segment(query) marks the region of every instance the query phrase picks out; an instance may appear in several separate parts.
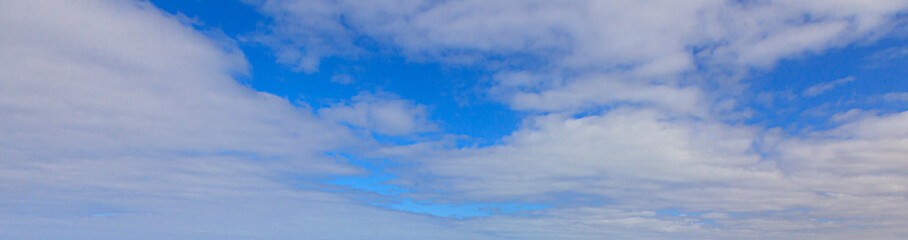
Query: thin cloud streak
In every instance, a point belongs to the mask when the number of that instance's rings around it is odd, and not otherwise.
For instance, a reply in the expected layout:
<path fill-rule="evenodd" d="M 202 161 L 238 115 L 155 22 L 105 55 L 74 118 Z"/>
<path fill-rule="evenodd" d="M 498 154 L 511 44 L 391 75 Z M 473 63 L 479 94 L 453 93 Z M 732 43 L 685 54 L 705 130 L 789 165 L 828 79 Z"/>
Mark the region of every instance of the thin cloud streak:
<path fill-rule="evenodd" d="M 834 88 L 847 84 L 854 81 L 856 77 L 850 76 L 843 78 L 839 79 L 829 82 L 817 84 L 810 87 L 805 90 L 802 94 L 802 96 L 809 97 L 815 97 L 820 95 Z"/>

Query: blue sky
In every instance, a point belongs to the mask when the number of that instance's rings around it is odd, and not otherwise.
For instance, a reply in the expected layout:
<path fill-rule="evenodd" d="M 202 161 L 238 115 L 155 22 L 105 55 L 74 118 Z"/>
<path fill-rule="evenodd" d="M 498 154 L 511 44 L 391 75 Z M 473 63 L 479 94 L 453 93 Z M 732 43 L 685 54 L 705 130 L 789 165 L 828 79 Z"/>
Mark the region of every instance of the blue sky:
<path fill-rule="evenodd" d="M 242 82 L 257 90 L 271 93 L 295 101 L 303 102 L 316 109 L 350 98 L 362 92 L 385 91 L 416 102 L 430 106 L 431 118 L 442 125 L 445 133 L 470 136 L 469 144 L 489 144 L 515 130 L 520 123 L 521 113 L 513 111 L 506 106 L 478 92 L 494 72 L 478 67 L 468 67 L 409 59 L 396 54 L 387 46 L 382 46 L 363 36 L 360 40 L 370 52 L 354 58 L 329 57 L 323 60 L 317 72 L 309 73 L 296 71 L 284 64 L 276 62 L 273 52 L 256 42 L 240 42 L 239 47 L 244 51 L 252 69 L 250 76 L 243 78 Z M 255 33 L 265 31 L 261 26 L 272 21 L 253 6 L 233 1 L 164 1 L 152 1 L 152 3 L 171 14 L 181 14 L 198 21 L 197 28 L 203 31 L 221 31 L 232 38 L 243 39 Z M 339 77 L 351 79 L 349 84 L 338 83 L 331 78 Z"/>
<path fill-rule="evenodd" d="M 0 30 L 11 33 L 0 37 L 0 194 L 0 238 L 25 239 L 319 239 L 811 239 L 846 238 L 905 239 L 908 200 L 908 1 L 589 1 L 280 0 L 14 1 L 0 2 Z"/>

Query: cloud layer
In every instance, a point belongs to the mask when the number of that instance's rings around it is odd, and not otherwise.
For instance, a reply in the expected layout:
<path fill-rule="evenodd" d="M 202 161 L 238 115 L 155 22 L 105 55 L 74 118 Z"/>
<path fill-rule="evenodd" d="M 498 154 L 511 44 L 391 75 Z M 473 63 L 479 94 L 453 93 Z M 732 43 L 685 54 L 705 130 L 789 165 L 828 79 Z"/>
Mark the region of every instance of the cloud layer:
<path fill-rule="evenodd" d="M 360 141 L 347 128 L 323 119 L 272 94 L 257 92 L 237 83 L 232 77 L 248 69 L 242 53 L 227 39 L 202 33 L 144 1 L 86 1 L 3 1 L 0 5 L 0 27 L 5 33 L 0 38 L 0 149 L 0 238 L 15 239 L 217 239 L 232 238 L 255 239 L 427 239 L 441 232 L 446 239 L 480 239 L 484 237 L 446 227 L 443 221 L 361 205 L 346 197 L 296 187 L 302 180 L 355 172 L 359 171 L 322 154 Z"/>
<path fill-rule="evenodd" d="M 749 115 L 747 109 L 737 104 L 748 90 L 747 73 L 771 69 L 779 60 L 814 54 L 856 43 L 868 43 L 885 36 L 896 24 L 908 1 L 574 1 L 373 1 L 366 5 L 345 1 L 273 1 L 256 2 L 264 13 L 278 16 L 271 37 L 278 39 L 310 31 L 308 18 L 328 16 L 344 27 L 326 30 L 329 36 L 347 36 L 342 53 L 369 52 L 352 41 L 360 37 L 372 38 L 416 61 L 432 61 L 485 68 L 497 72 L 486 92 L 515 109 L 533 113 L 522 127 L 495 146 L 449 150 L 418 145 L 386 151 L 387 156 L 416 162 L 418 171 L 406 172 L 395 183 L 421 190 L 408 194 L 413 197 L 458 202 L 516 200 L 557 205 L 583 201 L 599 207 L 559 207 L 535 212 L 541 215 L 531 219 L 500 217 L 482 220 L 486 224 L 511 230 L 519 238 L 535 239 L 537 235 L 584 239 L 603 234 L 644 238 L 700 237 L 705 238 L 814 238 L 866 233 L 881 238 L 899 238 L 905 223 L 897 219 L 907 213 L 890 207 L 904 204 L 904 172 L 897 159 L 905 159 L 903 136 L 890 135 L 891 149 L 874 137 L 862 138 L 871 129 L 905 128 L 893 125 L 901 114 L 849 119 L 839 128 L 794 137 L 776 130 L 727 122 Z M 278 53 L 306 53 L 319 45 L 273 44 Z M 846 78 L 804 91 L 803 96 L 815 96 L 854 79 Z M 529 227 L 538 226 L 563 226 L 578 222 L 590 226 L 574 235 L 544 227 Z M 308 14 L 290 6 L 317 4 L 324 14 Z M 678 209 L 688 213 L 670 217 L 656 213 L 661 209 Z M 891 171 L 876 169 L 887 165 Z"/>
<path fill-rule="evenodd" d="M 325 57 L 352 58 L 387 50 L 410 60 L 479 68 L 493 72 L 484 94 L 528 115 L 521 127 L 492 146 L 457 148 L 444 139 L 404 145 L 382 145 L 358 130 L 405 137 L 438 130 L 426 106 L 386 92 L 366 92 L 315 112 L 268 93 L 255 91 L 234 81 L 250 67 L 232 39 L 215 32 L 202 32 L 144 1 L 12 1 L 0 2 L 0 29 L 11 34 L 0 34 L 0 183 L 0 236 L 5 238 L 138 239 L 363 239 L 673 239 L 802 239 L 905 238 L 908 213 L 908 112 L 885 114 L 857 110 L 840 114 L 835 127 L 796 134 L 740 123 L 749 110 L 737 103 L 748 89 L 747 74 L 769 69 L 780 60 L 822 52 L 855 43 L 869 43 L 887 35 L 908 8 L 906 1 L 442 1 L 303 1 L 275 0 L 247 1 L 272 19 L 266 30 L 249 36 L 274 50 L 276 60 L 302 72 L 316 72 Z M 394 211 L 350 199 L 374 199 L 367 193 L 317 191 L 323 178 L 363 172 L 324 153 L 345 151 L 393 162 L 391 184 L 406 190 L 401 196 L 418 201 L 452 205 L 470 203 L 530 203 L 550 206 L 545 209 L 459 220 Z M 803 95 L 812 97 L 853 80 L 845 78 L 808 89 Z M 891 93 L 886 100 L 901 100 L 900 93 Z"/>

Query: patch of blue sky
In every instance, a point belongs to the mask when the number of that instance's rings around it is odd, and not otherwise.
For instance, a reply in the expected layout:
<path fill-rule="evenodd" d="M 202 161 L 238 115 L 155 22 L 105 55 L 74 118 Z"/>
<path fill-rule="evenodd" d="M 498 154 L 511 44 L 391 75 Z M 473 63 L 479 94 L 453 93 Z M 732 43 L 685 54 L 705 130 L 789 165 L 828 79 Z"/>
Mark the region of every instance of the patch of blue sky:
<path fill-rule="evenodd" d="M 349 160 L 349 163 L 359 167 L 366 171 L 366 174 L 358 176 L 335 176 L 324 182 L 326 184 L 341 186 L 361 191 L 378 193 L 382 195 L 397 196 L 401 193 L 409 192 L 401 187 L 389 183 L 387 182 L 398 177 L 385 171 L 391 164 L 385 160 L 363 160 L 352 157 L 346 154 L 329 154 Z"/>
<path fill-rule="evenodd" d="M 271 50 L 254 42 L 238 42 L 252 68 L 250 76 L 238 80 L 257 90 L 271 93 L 316 110 L 350 98 L 362 92 L 386 91 L 429 107 L 429 117 L 439 126 L 440 131 L 419 136 L 425 138 L 459 135 L 468 136 L 457 141 L 457 147 L 490 145 L 495 143 L 518 128 L 525 114 L 514 110 L 493 99 L 488 99 L 480 89 L 492 82 L 488 77 L 493 75 L 489 68 L 477 67 L 458 67 L 434 62 L 415 62 L 386 49 L 379 49 L 366 39 L 357 42 L 370 53 L 355 58 L 327 57 L 321 60 L 319 71 L 312 73 L 295 72 L 288 66 L 276 62 Z M 836 126 L 833 115 L 855 109 L 884 113 L 908 110 L 908 101 L 889 101 L 882 97 L 889 93 L 908 92 L 908 54 L 900 54 L 908 43 L 905 38 L 889 38 L 867 45 L 852 45 L 839 49 L 834 49 L 819 55 L 811 55 L 780 61 L 774 68 L 757 72 L 746 81 L 755 94 L 747 97 L 746 107 L 754 111 L 753 116 L 745 119 L 745 123 L 768 127 L 778 127 L 795 134 L 805 130 L 828 129 Z M 539 209 L 544 205 L 502 203 L 433 204 L 429 202 L 414 202 L 410 199 L 394 197 L 407 190 L 387 183 L 397 177 L 374 165 L 358 165 L 369 173 L 362 176 L 337 176 L 325 183 L 389 196 L 396 200 L 382 205 L 390 208 L 442 216 L 468 217 L 510 212 L 492 209 Z M 215 29 L 230 37 L 239 38 L 262 29 L 268 19 L 257 12 L 255 8 L 239 1 L 197 0 L 150 0 L 153 4 L 170 13 L 180 13 L 199 22 L 200 31 Z M 533 62 L 533 56 L 486 56 L 492 64 L 498 61 L 517 61 L 499 64 L 504 68 L 519 66 L 528 69 L 542 64 Z M 403 145 L 413 143 L 413 139 L 379 135 L 372 135 L 381 143 Z M 809 88 L 847 78 L 853 79 L 812 94 L 804 94 Z M 579 113 L 575 118 L 608 110 L 604 108 Z M 661 214 L 676 214 L 669 211 Z"/>
<path fill-rule="evenodd" d="M 324 176 L 317 178 L 295 177 L 296 182 L 294 183 L 297 187 L 335 193 L 348 193 L 352 191 L 363 193 L 372 193 L 391 197 L 395 197 L 402 193 L 408 192 L 407 190 L 398 186 L 387 182 L 398 177 L 385 170 L 395 165 L 388 160 L 374 159 L 359 159 L 343 153 L 329 152 L 323 154 L 329 157 L 334 158 L 336 162 L 358 167 L 364 172 L 354 175 L 338 175 Z M 357 199 L 368 199 L 364 197 L 357 197 Z"/>
<path fill-rule="evenodd" d="M 452 204 L 435 204 L 430 201 L 418 202 L 405 198 L 393 203 L 372 203 L 373 205 L 410 212 L 426 214 L 441 217 L 456 218 L 461 219 L 475 217 L 484 217 L 501 214 L 512 214 L 525 213 L 532 210 L 540 210 L 548 208 L 548 206 L 540 204 L 514 203 L 474 203 Z"/>
<path fill-rule="evenodd" d="M 707 219 L 705 220 L 704 220 L 696 222 L 698 224 L 714 226 L 717 225 L 714 219 Z"/>
<path fill-rule="evenodd" d="M 545 209 L 551 207 L 545 204 L 535 203 L 503 202 L 499 203 L 482 203 L 472 202 L 452 204 L 446 203 L 435 203 L 431 200 L 425 201 L 416 201 L 410 198 L 401 196 L 400 194 L 410 192 L 406 189 L 388 182 L 398 177 L 386 172 L 387 168 L 395 166 L 391 161 L 378 159 L 359 159 L 347 154 L 337 153 L 330 153 L 329 156 L 346 159 L 352 164 L 363 168 L 368 173 L 358 176 L 335 176 L 322 183 L 341 187 L 372 194 L 379 194 L 378 198 L 370 198 L 356 195 L 355 200 L 363 201 L 375 206 L 391 209 L 436 216 L 462 219 L 474 217 L 483 217 L 501 214 L 513 214 L 524 213 L 528 211 Z"/>
<path fill-rule="evenodd" d="M 323 60 L 319 71 L 311 74 L 296 72 L 275 64 L 272 57 L 260 55 L 268 53 L 256 52 L 247 55 L 254 63 L 252 80 L 248 83 L 253 88 L 304 103 L 316 110 L 348 99 L 363 91 L 372 92 L 381 91 L 391 93 L 420 104 L 428 106 L 429 119 L 438 125 L 440 131 L 433 133 L 439 137 L 445 135 L 463 135 L 471 137 L 465 144 L 487 145 L 514 131 L 519 125 L 523 114 L 512 110 L 505 105 L 470 91 L 483 81 L 483 72 L 456 68 L 450 68 L 440 64 L 408 62 L 405 58 L 390 56 L 379 56 L 363 57 L 356 60 L 333 58 L 327 58 Z M 344 76 L 356 84 L 342 84 L 331 80 L 337 76 Z M 267 66 L 264 72 L 260 66 Z"/>
<path fill-rule="evenodd" d="M 181 14 L 197 21 L 203 25 L 201 30 L 217 29 L 224 32 L 227 36 L 239 36 L 256 30 L 263 22 L 267 20 L 265 16 L 256 11 L 255 7 L 239 1 L 207 0 L 149 0 L 153 5 L 171 14 Z"/>
<path fill-rule="evenodd" d="M 488 76 L 492 75 L 486 67 L 458 67 L 438 63 L 414 62 L 373 44 L 366 39 L 357 42 L 370 53 L 356 58 L 328 57 L 322 59 L 319 71 L 310 74 L 292 71 L 290 67 L 276 62 L 271 50 L 254 42 L 240 42 L 240 46 L 252 66 L 252 75 L 242 80 L 249 86 L 261 91 L 272 93 L 317 109 L 357 95 L 361 91 L 387 91 L 429 107 L 431 120 L 435 121 L 442 130 L 437 135 L 451 134 L 470 136 L 457 142 L 459 147 L 492 144 L 517 129 L 525 114 L 510 109 L 505 105 L 482 96 L 474 90 L 489 82 Z M 747 108 L 753 111 L 753 117 L 744 119 L 745 123 L 781 128 L 796 135 L 799 131 L 830 129 L 838 124 L 831 117 L 854 108 L 884 113 L 908 110 L 908 100 L 903 101 L 897 95 L 885 99 L 884 94 L 908 92 L 908 84 L 904 84 L 908 75 L 908 54 L 899 54 L 908 44 L 904 37 L 895 36 L 868 44 L 854 44 L 817 55 L 808 55 L 780 61 L 772 69 L 757 71 L 746 81 L 755 94 L 748 97 Z M 203 28 L 223 31 L 226 35 L 237 38 L 260 30 L 270 20 L 257 12 L 255 7 L 236 1 L 196 0 L 192 1 L 170 0 L 151 0 L 152 3 L 170 13 L 180 13 L 200 22 Z M 499 64 L 502 68 L 514 67 L 545 66 L 535 61 L 532 53 L 527 56 L 486 57 L 490 63 L 513 61 Z M 808 88 L 850 77 L 852 81 L 834 86 L 816 94 L 804 94 Z M 343 84 L 336 81 L 338 75 L 356 84 Z M 691 48 L 695 53 L 709 47 Z M 535 53 L 545 55 L 557 54 L 556 48 L 553 53 Z M 449 54 L 460 54 L 455 50 Z"/>
<path fill-rule="evenodd" d="M 371 137 L 380 143 L 396 145 L 408 145 L 416 143 L 418 141 L 412 136 L 396 136 L 377 133 L 371 133 Z M 434 135 L 434 134 L 417 134 L 416 139 L 421 137 L 418 135 L 423 135 L 423 137 Z"/>
<path fill-rule="evenodd" d="M 326 107 L 352 97 L 363 91 L 369 92 L 384 91 L 429 107 L 430 119 L 441 128 L 433 136 L 456 135 L 468 136 L 457 141 L 457 147 L 490 145 L 517 129 L 524 115 L 493 99 L 488 99 L 482 91 L 475 91 L 490 83 L 491 73 L 485 67 L 469 68 L 434 62 L 419 62 L 413 61 L 363 40 L 358 42 L 368 52 L 358 57 L 326 57 L 321 60 L 318 72 L 308 73 L 293 71 L 291 67 L 277 62 L 272 50 L 257 43 L 240 41 L 239 46 L 252 67 L 250 76 L 238 78 L 242 83 L 257 90 L 275 94 L 298 104 L 304 104 L 315 110 Z M 252 7 L 237 1 L 222 1 L 202 0 L 188 1 L 166 0 L 151 0 L 153 4 L 172 14 L 180 13 L 200 22 L 200 30 L 218 29 L 229 37 L 242 38 L 252 33 L 262 30 L 262 26 L 269 21 Z M 527 57 L 507 59 L 533 59 Z"/>
<path fill-rule="evenodd" d="M 415 202 L 410 199 L 402 199 L 401 201 L 391 204 L 383 204 L 377 203 L 374 205 L 411 212 L 427 214 L 435 216 L 455 218 L 483 217 L 490 216 L 491 212 L 482 210 L 482 206 L 477 204 L 462 204 L 458 205 L 452 204 L 431 204 L 431 202 Z"/>
<path fill-rule="evenodd" d="M 819 55 L 811 55 L 782 61 L 769 71 L 756 72 L 747 82 L 754 92 L 747 106 L 754 111 L 753 116 L 745 121 L 750 124 L 762 125 L 768 128 L 778 127 L 791 134 L 798 134 L 804 131 L 829 129 L 838 126 L 839 122 L 835 117 L 854 109 L 879 114 L 891 113 L 908 110 L 908 101 L 886 98 L 887 94 L 908 92 L 908 54 L 901 54 L 908 44 L 908 38 L 886 38 L 869 45 L 850 45 L 844 48 L 831 50 Z"/>

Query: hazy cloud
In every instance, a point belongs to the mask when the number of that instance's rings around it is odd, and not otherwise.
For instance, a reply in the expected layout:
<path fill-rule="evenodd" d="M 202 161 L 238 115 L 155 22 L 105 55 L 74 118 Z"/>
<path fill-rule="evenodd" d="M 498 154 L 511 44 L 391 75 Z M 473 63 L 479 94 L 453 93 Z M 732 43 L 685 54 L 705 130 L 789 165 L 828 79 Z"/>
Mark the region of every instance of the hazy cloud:
<path fill-rule="evenodd" d="M 897 101 L 908 102 L 908 92 L 895 92 L 891 93 L 887 93 L 883 95 L 883 99 L 887 101 Z"/>
<path fill-rule="evenodd" d="M 350 84 L 354 82 L 354 77 L 348 74 L 338 74 L 331 77 L 331 81 L 336 83 L 343 84 Z"/>
<path fill-rule="evenodd" d="M 389 93 L 381 92 L 374 94 L 366 92 L 361 93 L 353 97 L 350 102 L 336 104 L 327 108 L 323 108 L 318 111 L 319 115 L 324 118 L 368 129 L 377 133 L 400 136 L 429 131 L 433 131 L 437 129 L 436 125 L 431 122 L 428 118 L 427 107 L 423 105 L 419 105 L 407 100 L 401 99 L 395 95 Z"/>

